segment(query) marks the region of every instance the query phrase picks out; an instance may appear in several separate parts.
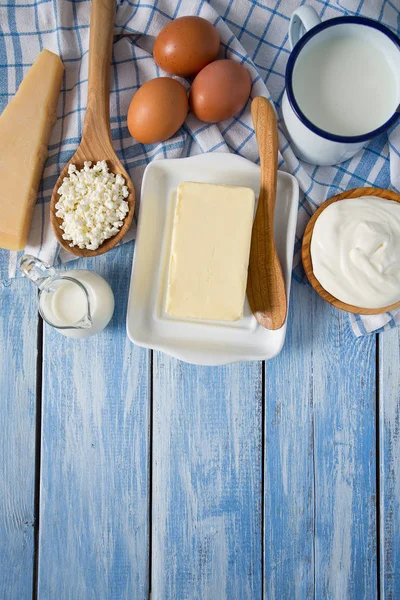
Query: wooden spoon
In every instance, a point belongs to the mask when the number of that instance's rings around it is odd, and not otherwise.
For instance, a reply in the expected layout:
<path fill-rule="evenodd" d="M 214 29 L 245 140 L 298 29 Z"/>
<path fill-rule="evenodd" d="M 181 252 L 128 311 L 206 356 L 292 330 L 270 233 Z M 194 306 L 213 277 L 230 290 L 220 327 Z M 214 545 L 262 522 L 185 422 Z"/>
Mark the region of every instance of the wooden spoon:
<path fill-rule="evenodd" d="M 112 51 L 115 5 L 115 0 L 92 0 L 90 20 L 89 59 L 88 92 L 87 105 L 82 138 L 78 149 L 62 171 L 53 190 L 50 207 L 50 216 L 54 232 L 58 241 L 63 248 L 74 255 L 84 257 L 100 255 L 113 248 L 122 238 L 129 229 L 133 217 L 135 201 L 135 194 L 133 184 L 127 173 L 118 159 L 112 145 L 110 129 L 109 107 L 110 85 L 110 68 Z M 95 163 L 100 160 L 106 160 L 109 168 L 115 174 L 120 173 L 124 178 L 129 191 L 128 201 L 129 209 L 121 228 L 115 236 L 107 240 L 96 250 L 79 249 L 78 247 L 70 247 L 70 242 L 62 238 L 63 231 L 59 228 L 63 221 L 56 217 L 55 205 L 59 198 L 57 191 L 62 183 L 64 177 L 68 176 L 68 167 L 70 163 L 76 164 L 77 168 L 82 168 L 85 161 Z"/>
<path fill-rule="evenodd" d="M 278 152 L 278 134 L 276 118 L 273 108 L 265 97 L 255 97 L 251 105 L 251 112 L 259 149 L 261 172 L 261 184 L 257 210 L 253 226 L 250 255 L 247 289 L 247 295 L 252 312 L 259 323 L 265 328 L 271 330 L 279 329 L 285 322 L 287 309 L 285 285 L 274 241 L 274 212 L 276 196 Z"/>
<path fill-rule="evenodd" d="M 302 248 L 302 261 L 307 276 L 312 286 L 319 295 L 326 301 L 337 308 L 355 314 L 370 315 L 379 314 L 394 310 L 400 307 L 400 301 L 389 306 L 378 308 L 367 308 L 359 307 L 342 302 L 325 290 L 314 275 L 311 253 L 311 243 L 314 227 L 317 219 L 324 210 L 333 203 L 338 201 L 367 196 L 375 196 L 400 203 L 400 194 L 394 192 L 386 189 L 370 187 L 359 187 L 344 192 L 331 198 L 323 203 L 313 215 L 308 223 L 303 237 Z"/>

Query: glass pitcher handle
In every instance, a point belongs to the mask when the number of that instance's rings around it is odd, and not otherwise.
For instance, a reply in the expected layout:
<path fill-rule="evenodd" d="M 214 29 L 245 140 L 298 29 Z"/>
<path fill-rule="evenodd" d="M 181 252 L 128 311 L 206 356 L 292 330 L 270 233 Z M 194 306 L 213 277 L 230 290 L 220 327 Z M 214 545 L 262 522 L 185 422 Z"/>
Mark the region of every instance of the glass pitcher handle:
<path fill-rule="evenodd" d="M 42 290 L 49 286 L 53 280 L 57 275 L 57 271 L 55 269 L 34 256 L 28 254 L 24 254 L 21 258 L 20 263 L 20 269 L 23 274 L 41 290 Z"/>

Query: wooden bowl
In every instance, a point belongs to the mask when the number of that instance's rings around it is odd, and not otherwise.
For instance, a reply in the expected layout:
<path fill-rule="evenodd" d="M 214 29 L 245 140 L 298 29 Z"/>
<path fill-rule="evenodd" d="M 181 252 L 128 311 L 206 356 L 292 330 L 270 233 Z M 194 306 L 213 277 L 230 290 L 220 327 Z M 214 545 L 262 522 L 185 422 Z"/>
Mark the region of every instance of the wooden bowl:
<path fill-rule="evenodd" d="M 349 190 L 333 197 L 323 203 L 310 219 L 305 231 L 302 244 L 302 261 L 307 276 L 311 284 L 315 290 L 323 299 L 339 309 L 345 311 L 355 314 L 370 315 L 379 314 L 393 310 L 400 307 L 400 301 L 389 306 L 378 308 L 364 308 L 348 304 L 339 300 L 324 289 L 314 275 L 310 248 L 313 231 L 316 221 L 319 216 L 328 206 L 337 201 L 356 198 L 364 196 L 374 196 L 394 201 L 400 202 L 400 194 L 385 189 L 370 187 L 362 187 Z"/>

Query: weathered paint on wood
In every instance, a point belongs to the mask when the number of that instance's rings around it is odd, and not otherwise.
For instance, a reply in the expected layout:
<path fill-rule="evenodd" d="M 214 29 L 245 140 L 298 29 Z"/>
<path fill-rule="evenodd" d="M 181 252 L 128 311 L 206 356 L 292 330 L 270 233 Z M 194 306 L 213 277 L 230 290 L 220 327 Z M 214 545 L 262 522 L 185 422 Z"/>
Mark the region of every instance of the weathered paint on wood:
<path fill-rule="evenodd" d="M 397 600 L 400 596 L 400 331 L 397 329 L 380 335 L 379 353 L 380 379 L 379 409 L 380 415 L 380 429 L 379 433 L 380 445 L 380 547 L 381 596 L 382 600 Z"/>
<path fill-rule="evenodd" d="M 153 447 L 152 600 L 240 600 L 261 598 L 261 519 L 262 507 L 261 472 L 262 390 L 261 363 L 243 363 L 213 368 L 188 365 L 160 353 L 155 353 L 153 375 Z"/>
<path fill-rule="evenodd" d="M 116 310 L 111 323 L 102 333 L 86 340 L 71 340 L 46 327 L 44 341 L 44 360 L 41 467 L 39 559 L 39 598 L 86 600 L 129 598 L 140 600 L 148 597 L 149 544 L 148 519 L 149 463 L 150 352 L 133 346 L 126 336 L 125 321 L 133 244 L 114 249 L 108 256 L 76 263 L 72 266 L 87 266 L 106 277 L 113 289 L 116 299 Z"/>
<path fill-rule="evenodd" d="M 32 592 L 34 553 L 34 509 L 35 463 L 36 385 L 37 341 L 38 316 L 35 290 L 27 280 L 16 280 L 0 282 L 0 494 L 0 597 L 9 600 L 31 598 Z"/>
<path fill-rule="evenodd" d="M 262 504 L 262 368 L 260 362 L 217 368 L 192 367 L 161 354 L 154 354 L 152 599 L 261 599 L 262 509 L 264 505 L 264 598 L 375 598 L 377 593 L 376 560 L 375 336 L 355 340 L 345 316 L 322 302 L 311 289 L 294 283 L 291 304 L 296 307 L 296 319 L 291 318 L 286 343 L 281 355 L 265 365 L 265 423 L 264 500 Z M 111 327 L 97 337 L 81 342 L 70 341 L 49 329 L 45 329 L 39 558 L 39 598 L 147 598 L 149 582 L 149 497 L 150 353 L 135 347 L 125 338 L 125 315 L 132 248 L 127 245 L 89 263 L 89 267 L 107 276 L 116 294 L 118 305 Z M 32 594 L 37 320 L 34 290 L 25 279 L 0 288 L 0 387 L 1 391 L 0 464 L 0 597 L 27 598 Z M 400 346 L 399 330 L 381 335 L 379 355 L 380 375 L 380 553 L 382 598 L 393 600 L 400 596 L 400 436 L 399 432 Z"/>
<path fill-rule="evenodd" d="M 265 512 L 265 598 L 375 598 L 377 585 L 376 566 L 375 395 L 375 336 L 356 340 L 351 332 L 347 316 L 322 301 L 310 288 L 294 283 L 291 302 L 296 308 L 295 319 L 292 310 L 286 343 L 281 355 L 266 365 Z"/>
<path fill-rule="evenodd" d="M 312 346 L 310 326 L 312 322 L 312 297 L 314 293 L 310 287 L 302 286 L 293 281 L 290 303 L 287 336 L 281 355 L 265 364 L 265 445 L 264 478 L 264 598 L 279 600 L 286 598 L 306 599 L 314 597 L 314 546 L 313 541 L 314 521 L 313 439 L 312 388 Z"/>
<path fill-rule="evenodd" d="M 329 306 L 314 293 L 312 303 L 312 331 L 308 341 L 312 346 L 313 364 L 312 368 L 314 429 L 315 548 L 315 597 L 327 599 L 375 599 L 377 592 L 376 507 L 376 445 L 375 412 L 376 395 L 375 382 L 375 335 L 356 339 L 352 332 L 347 314 Z"/>

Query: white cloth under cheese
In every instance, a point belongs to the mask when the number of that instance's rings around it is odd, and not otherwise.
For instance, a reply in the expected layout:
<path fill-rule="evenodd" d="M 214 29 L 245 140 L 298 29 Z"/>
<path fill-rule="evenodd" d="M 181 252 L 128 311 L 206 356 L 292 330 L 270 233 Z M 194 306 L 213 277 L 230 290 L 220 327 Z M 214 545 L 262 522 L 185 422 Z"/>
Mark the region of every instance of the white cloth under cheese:
<path fill-rule="evenodd" d="M 47 50 L 43 50 L 39 55 L 22 82 L 15 96 L 6 107 L 0 118 L 0 145 L 1 149 L 0 168 L 0 247 L 12 250 L 21 250 L 26 246 L 34 206 L 36 202 L 39 184 L 47 154 L 47 147 L 52 127 L 56 120 L 56 109 L 64 68 L 59 56 Z"/>
<path fill-rule="evenodd" d="M 187 318 L 208 320 L 235 321 L 242 317 L 246 290 L 249 258 L 255 199 L 253 190 L 249 188 L 188 182 L 183 182 L 178 188 L 173 227 L 165 313 L 178 318 Z"/>

